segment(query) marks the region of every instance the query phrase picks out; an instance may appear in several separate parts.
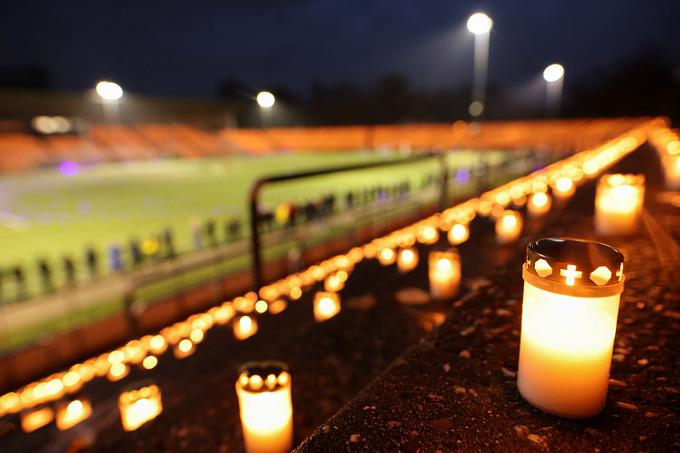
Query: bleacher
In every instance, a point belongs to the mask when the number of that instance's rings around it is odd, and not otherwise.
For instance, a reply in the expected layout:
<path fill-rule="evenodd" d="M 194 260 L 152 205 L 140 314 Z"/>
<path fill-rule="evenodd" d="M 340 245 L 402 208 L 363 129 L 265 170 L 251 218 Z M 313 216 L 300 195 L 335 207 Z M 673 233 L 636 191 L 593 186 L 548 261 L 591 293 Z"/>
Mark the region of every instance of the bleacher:
<path fill-rule="evenodd" d="M 75 135 L 37 135 L 23 131 L 0 131 L 0 172 L 19 171 L 46 165 L 54 165 L 64 160 L 96 162 L 100 161 L 137 160 L 170 157 L 193 158 L 234 154 L 264 155 L 280 152 L 316 152 L 373 149 L 420 150 L 433 150 L 457 148 L 478 149 L 508 149 L 521 147 L 539 149 L 583 149 L 602 142 L 643 121 L 643 117 L 622 119 L 505 121 L 476 123 L 456 122 L 452 124 L 416 124 L 290 128 L 205 130 L 185 124 L 98 125 L 90 127 L 86 132 Z"/>

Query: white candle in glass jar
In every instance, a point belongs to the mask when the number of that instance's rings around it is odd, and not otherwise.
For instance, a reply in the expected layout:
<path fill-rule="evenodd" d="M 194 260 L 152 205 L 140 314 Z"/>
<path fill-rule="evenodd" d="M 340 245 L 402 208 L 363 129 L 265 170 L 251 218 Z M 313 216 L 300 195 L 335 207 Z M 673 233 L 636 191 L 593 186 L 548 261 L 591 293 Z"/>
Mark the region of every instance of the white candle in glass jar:
<path fill-rule="evenodd" d="M 249 453 L 282 453 L 290 451 L 293 445 L 293 414 L 291 392 L 291 378 L 285 365 L 278 362 L 253 362 L 242 367 L 236 386 L 245 449 Z"/>
<path fill-rule="evenodd" d="M 623 288 L 622 254 L 606 245 L 590 241 L 543 239 L 530 244 L 527 263 L 524 267 L 524 287 L 518 380 L 518 388 L 522 396 L 535 407 L 558 416 L 570 418 L 586 418 L 598 414 L 605 406 L 620 295 Z M 579 263 L 591 260 L 593 264 L 567 264 L 561 260 L 565 257 Z M 588 256 L 577 257 L 580 253 Z"/>
<path fill-rule="evenodd" d="M 523 226 L 523 221 L 521 216 L 517 211 L 505 210 L 501 214 L 496 220 L 495 228 L 496 232 L 496 239 L 499 244 L 509 244 L 515 242 L 520 238 Z"/>
<path fill-rule="evenodd" d="M 455 249 L 451 249 L 447 251 L 434 251 L 430 253 L 428 261 L 429 271 L 428 273 L 430 286 L 430 291 L 433 298 L 438 299 L 448 299 L 454 297 L 458 292 L 461 279 L 461 265 L 459 255 Z"/>
<path fill-rule="evenodd" d="M 637 232 L 644 201 L 644 175 L 627 175 L 615 174 L 603 176 L 598 183 L 595 202 L 595 225 L 597 233 L 603 236 L 628 235 Z"/>

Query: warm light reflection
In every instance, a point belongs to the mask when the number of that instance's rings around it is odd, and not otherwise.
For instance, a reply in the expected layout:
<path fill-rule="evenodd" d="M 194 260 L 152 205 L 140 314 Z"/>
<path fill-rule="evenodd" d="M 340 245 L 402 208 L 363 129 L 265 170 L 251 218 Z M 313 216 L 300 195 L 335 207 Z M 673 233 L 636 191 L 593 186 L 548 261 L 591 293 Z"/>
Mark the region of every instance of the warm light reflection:
<path fill-rule="evenodd" d="M 41 428 L 50 423 L 54 418 L 54 413 L 52 409 L 48 407 L 37 408 L 31 409 L 21 414 L 21 425 L 23 432 L 29 433 Z"/>

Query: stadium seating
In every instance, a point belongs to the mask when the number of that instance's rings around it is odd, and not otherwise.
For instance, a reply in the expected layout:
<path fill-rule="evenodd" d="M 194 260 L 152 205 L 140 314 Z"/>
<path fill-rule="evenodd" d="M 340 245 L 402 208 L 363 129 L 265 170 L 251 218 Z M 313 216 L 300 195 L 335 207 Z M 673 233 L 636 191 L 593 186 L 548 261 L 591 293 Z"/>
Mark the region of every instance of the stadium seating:
<path fill-rule="evenodd" d="M 61 135 L 39 136 L 19 131 L 0 131 L 0 172 L 20 171 L 43 165 L 54 165 L 64 160 L 91 161 L 136 160 L 169 157 L 193 158 L 237 153 L 259 155 L 281 152 L 294 152 L 298 153 L 370 149 L 435 150 L 457 148 L 488 149 L 526 148 L 563 150 L 584 149 L 602 142 L 646 120 L 646 118 L 590 119 L 557 120 L 505 121 L 474 123 L 459 121 L 452 124 L 408 124 L 367 126 L 303 127 L 260 129 L 228 129 L 210 131 L 184 124 L 96 125 L 79 135 Z"/>

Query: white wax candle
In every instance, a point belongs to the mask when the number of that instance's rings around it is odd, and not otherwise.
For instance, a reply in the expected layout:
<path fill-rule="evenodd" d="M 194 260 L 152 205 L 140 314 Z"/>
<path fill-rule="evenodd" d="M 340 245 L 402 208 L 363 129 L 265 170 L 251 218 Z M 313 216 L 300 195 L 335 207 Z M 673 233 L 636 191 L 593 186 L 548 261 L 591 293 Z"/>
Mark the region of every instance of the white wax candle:
<path fill-rule="evenodd" d="M 523 397 L 533 405 L 549 413 L 568 418 L 584 418 L 594 416 L 602 410 L 605 404 L 620 294 L 593 298 L 568 296 L 544 290 L 525 282 L 522 312 L 522 324 L 518 378 L 518 388 Z"/>
<path fill-rule="evenodd" d="M 644 198 L 644 178 L 631 175 L 606 175 L 599 182 L 596 195 L 595 225 L 597 233 L 604 236 L 621 235 L 630 235 L 637 231 Z"/>
<path fill-rule="evenodd" d="M 432 297 L 436 299 L 448 299 L 453 297 L 458 293 L 461 277 L 461 267 L 458 254 L 454 252 L 431 252 L 429 259 L 429 277 L 430 289 Z"/>
<path fill-rule="evenodd" d="M 241 376 L 235 385 L 239 402 L 240 415 L 245 448 L 248 453 L 282 453 L 290 451 L 293 445 L 293 417 L 290 376 L 286 371 L 277 376 L 272 374 L 263 379 L 258 375 L 247 377 Z M 252 385 L 256 378 L 258 380 L 257 385 Z"/>

